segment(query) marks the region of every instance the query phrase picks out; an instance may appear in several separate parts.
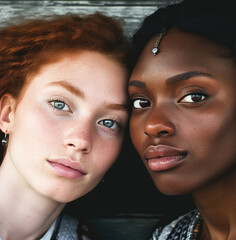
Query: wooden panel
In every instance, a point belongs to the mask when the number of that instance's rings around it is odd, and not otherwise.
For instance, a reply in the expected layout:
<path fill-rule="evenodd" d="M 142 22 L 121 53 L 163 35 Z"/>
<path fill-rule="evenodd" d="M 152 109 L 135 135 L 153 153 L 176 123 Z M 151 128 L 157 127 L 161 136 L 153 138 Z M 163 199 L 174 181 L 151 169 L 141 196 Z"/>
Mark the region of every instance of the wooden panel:
<path fill-rule="evenodd" d="M 124 27 L 125 33 L 128 37 L 132 36 L 132 35 L 139 26 L 145 16 L 149 15 L 159 7 L 178 1 L 179 0 L 170 0 L 148 1 L 81 1 L 39 1 L 0 1 L 0 27 L 7 26 L 16 23 L 25 19 L 40 18 L 49 18 L 54 15 L 69 14 L 82 14 L 80 15 L 88 14 L 96 12 L 101 12 L 109 16 L 117 17 L 122 23 Z"/>

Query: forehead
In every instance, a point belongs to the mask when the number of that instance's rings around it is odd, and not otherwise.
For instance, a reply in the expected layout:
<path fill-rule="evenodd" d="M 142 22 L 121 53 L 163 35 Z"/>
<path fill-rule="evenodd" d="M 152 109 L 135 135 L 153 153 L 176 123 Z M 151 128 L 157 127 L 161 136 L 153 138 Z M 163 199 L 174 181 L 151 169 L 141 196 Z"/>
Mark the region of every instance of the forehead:
<path fill-rule="evenodd" d="M 50 83 L 55 82 L 66 82 L 78 88 L 90 96 L 95 94 L 99 92 L 99 96 L 107 98 L 107 94 L 109 91 L 113 91 L 112 98 L 117 98 L 122 99 L 126 97 L 125 86 L 126 86 L 127 76 L 126 70 L 118 63 L 111 59 L 107 56 L 101 53 L 94 51 L 90 51 L 84 50 L 74 53 L 66 53 L 60 56 L 57 61 L 51 62 L 42 66 L 35 74 L 31 76 L 23 92 L 28 91 L 37 93 L 39 91 L 50 85 Z"/>
<path fill-rule="evenodd" d="M 155 57 L 152 53 L 152 49 L 154 45 L 157 38 L 156 36 L 151 39 L 146 46 L 141 54 L 133 72 L 132 76 L 137 74 L 145 78 L 145 76 L 161 75 L 170 73 L 170 71 L 174 74 L 179 74 L 186 71 L 209 71 L 211 75 L 225 73 L 226 70 L 235 70 L 235 65 L 232 59 L 225 57 L 226 53 L 226 49 L 210 40 L 206 38 L 196 34 L 186 33 L 179 30 L 175 28 L 169 30 L 165 36 L 162 39 L 159 47 L 160 51 Z"/>

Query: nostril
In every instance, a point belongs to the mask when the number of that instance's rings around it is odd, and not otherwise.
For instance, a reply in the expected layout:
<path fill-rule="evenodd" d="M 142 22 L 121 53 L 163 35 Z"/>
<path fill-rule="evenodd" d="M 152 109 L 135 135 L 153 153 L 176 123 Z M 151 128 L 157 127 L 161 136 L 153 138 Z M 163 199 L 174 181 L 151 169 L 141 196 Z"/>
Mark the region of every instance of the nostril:
<path fill-rule="evenodd" d="M 167 135 L 169 135 L 169 132 L 167 131 L 162 131 L 158 132 L 157 136 L 159 137 Z"/>
<path fill-rule="evenodd" d="M 79 144 L 67 143 L 66 146 L 68 149 L 73 149 L 77 151 L 77 150 L 82 152 L 85 153 L 89 153 L 90 149 L 89 145 L 88 147 L 86 146 L 81 146 L 82 144 L 81 145 Z"/>

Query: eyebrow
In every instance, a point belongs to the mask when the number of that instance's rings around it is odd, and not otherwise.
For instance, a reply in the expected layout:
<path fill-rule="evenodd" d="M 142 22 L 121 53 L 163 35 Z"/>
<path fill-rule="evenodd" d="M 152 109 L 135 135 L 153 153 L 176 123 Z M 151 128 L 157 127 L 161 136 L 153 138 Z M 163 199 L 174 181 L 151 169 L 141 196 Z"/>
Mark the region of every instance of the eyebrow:
<path fill-rule="evenodd" d="M 77 88 L 69 83 L 68 83 L 64 81 L 55 81 L 57 82 L 52 82 L 47 85 L 56 86 L 60 86 L 64 88 L 73 94 L 79 97 L 84 98 L 84 93 L 78 88 Z"/>
<path fill-rule="evenodd" d="M 129 108 L 129 104 L 127 103 L 123 104 L 109 103 L 107 105 L 106 103 L 104 107 L 108 109 L 117 110 L 127 111 Z"/>
<path fill-rule="evenodd" d="M 128 84 L 128 86 L 132 86 L 140 88 L 145 88 L 146 87 L 146 83 L 138 80 L 132 80 L 134 81 L 130 81 Z"/>
<path fill-rule="evenodd" d="M 170 84 L 179 83 L 177 82 L 185 81 L 189 79 L 197 76 L 198 77 L 207 77 L 214 78 L 214 76 L 208 73 L 197 71 L 189 71 L 191 72 L 187 72 L 180 74 L 176 75 L 166 79 L 166 84 Z"/>
<path fill-rule="evenodd" d="M 47 85 L 56 86 L 60 86 L 64 88 L 73 94 L 79 97 L 84 98 L 84 93 L 78 88 L 66 82 L 62 81 L 55 81 L 57 82 L 52 82 Z M 110 103 L 106 104 L 105 103 L 105 108 L 109 109 L 118 110 L 127 111 L 129 108 L 129 104 L 127 103 L 123 104 Z"/>
<path fill-rule="evenodd" d="M 207 77 L 214 78 L 214 76 L 208 73 L 197 71 L 189 71 L 191 72 L 187 72 L 180 74 L 176 75 L 166 79 L 166 84 L 173 84 L 178 82 L 185 81 L 193 77 L 198 76 L 203 77 Z M 144 88 L 146 87 L 146 83 L 138 80 L 133 80 L 128 83 L 128 86 L 131 86 L 140 88 Z"/>

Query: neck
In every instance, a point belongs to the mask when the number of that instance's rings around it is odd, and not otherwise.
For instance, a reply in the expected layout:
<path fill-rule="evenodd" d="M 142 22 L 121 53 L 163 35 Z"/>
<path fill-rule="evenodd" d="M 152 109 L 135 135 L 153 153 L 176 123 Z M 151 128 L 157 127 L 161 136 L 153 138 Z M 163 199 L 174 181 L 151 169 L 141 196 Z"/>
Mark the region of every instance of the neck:
<path fill-rule="evenodd" d="M 220 178 L 199 189 L 193 193 L 193 198 L 203 220 L 203 224 L 202 239 L 236 239 L 236 229 L 235 231 L 236 221 L 235 215 L 236 209 L 236 170 L 235 170 Z"/>
<path fill-rule="evenodd" d="M 9 172 L 8 162 L 3 162 L 0 168 L 0 197 L 0 237 L 5 240 L 12 239 L 24 239 L 28 240 L 35 239 L 39 239 L 49 228 L 53 222 L 61 212 L 65 204 L 63 203 L 59 203 L 37 193 L 25 182 L 22 179 L 17 173 L 13 171 Z"/>

